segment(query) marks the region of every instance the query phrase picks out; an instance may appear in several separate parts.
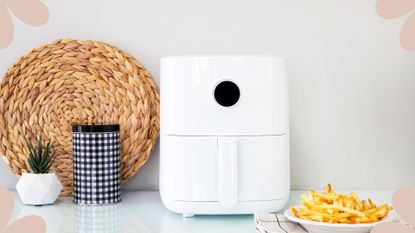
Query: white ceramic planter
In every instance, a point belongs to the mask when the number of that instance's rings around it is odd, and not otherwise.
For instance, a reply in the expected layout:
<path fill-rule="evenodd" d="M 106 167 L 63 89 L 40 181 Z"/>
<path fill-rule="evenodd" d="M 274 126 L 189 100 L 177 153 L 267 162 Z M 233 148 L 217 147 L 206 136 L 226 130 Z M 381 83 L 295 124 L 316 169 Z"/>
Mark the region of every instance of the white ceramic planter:
<path fill-rule="evenodd" d="M 16 189 L 21 199 L 24 204 L 33 205 L 45 205 L 54 203 L 58 197 L 63 187 L 59 179 L 55 173 L 39 174 L 28 173 L 24 173 L 19 180 L 17 184 Z"/>

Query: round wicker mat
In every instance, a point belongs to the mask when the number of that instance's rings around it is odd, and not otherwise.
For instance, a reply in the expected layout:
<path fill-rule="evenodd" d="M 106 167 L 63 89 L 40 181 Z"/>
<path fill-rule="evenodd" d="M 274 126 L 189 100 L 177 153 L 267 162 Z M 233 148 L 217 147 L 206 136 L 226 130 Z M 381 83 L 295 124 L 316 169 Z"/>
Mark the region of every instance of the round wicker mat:
<path fill-rule="evenodd" d="M 133 176 L 148 159 L 154 147 L 159 134 L 159 96 L 157 88 L 148 71 L 137 61 L 131 56 L 108 44 L 96 41 L 63 39 L 36 48 L 20 58 L 6 73 L 0 87 L 0 152 L 14 174 L 19 175 L 28 170 L 27 158 L 28 154 L 26 139 L 35 140 L 38 135 L 42 134 L 44 138 L 48 137 L 55 141 L 56 160 L 52 169 L 58 174 L 64 186 L 63 195 L 72 195 L 72 133 L 71 125 L 76 124 L 121 124 L 121 178 L 124 182 Z"/>

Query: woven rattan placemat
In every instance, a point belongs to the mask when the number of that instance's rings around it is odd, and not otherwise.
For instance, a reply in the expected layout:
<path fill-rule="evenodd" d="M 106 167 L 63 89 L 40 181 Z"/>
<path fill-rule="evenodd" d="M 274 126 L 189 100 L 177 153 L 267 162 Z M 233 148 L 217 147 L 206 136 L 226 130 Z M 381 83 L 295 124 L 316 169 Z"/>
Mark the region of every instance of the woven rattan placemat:
<path fill-rule="evenodd" d="M 36 48 L 20 58 L 6 73 L 0 87 L 0 153 L 14 174 L 19 175 L 28 170 L 26 139 L 34 140 L 40 134 L 55 141 L 56 160 L 52 169 L 58 174 L 64 186 L 63 195 L 71 195 L 73 174 L 72 165 L 72 124 L 121 124 L 121 178 L 124 182 L 133 176 L 148 159 L 156 143 L 159 133 L 159 96 L 157 88 L 149 72 L 136 60 L 131 56 L 120 50 L 106 43 L 87 40 L 62 39 Z"/>

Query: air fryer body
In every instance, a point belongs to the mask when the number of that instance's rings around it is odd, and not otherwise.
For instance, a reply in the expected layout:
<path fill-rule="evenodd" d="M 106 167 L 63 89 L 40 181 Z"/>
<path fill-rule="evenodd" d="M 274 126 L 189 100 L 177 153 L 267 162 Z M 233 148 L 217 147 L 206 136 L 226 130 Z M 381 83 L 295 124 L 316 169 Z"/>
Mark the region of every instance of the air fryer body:
<path fill-rule="evenodd" d="M 160 191 L 163 203 L 171 211 L 184 214 L 249 214 L 259 211 L 277 211 L 287 203 L 289 192 L 288 88 L 285 61 L 282 57 L 264 56 L 230 56 L 194 56 L 166 57 L 161 60 L 161 130 Z"/>

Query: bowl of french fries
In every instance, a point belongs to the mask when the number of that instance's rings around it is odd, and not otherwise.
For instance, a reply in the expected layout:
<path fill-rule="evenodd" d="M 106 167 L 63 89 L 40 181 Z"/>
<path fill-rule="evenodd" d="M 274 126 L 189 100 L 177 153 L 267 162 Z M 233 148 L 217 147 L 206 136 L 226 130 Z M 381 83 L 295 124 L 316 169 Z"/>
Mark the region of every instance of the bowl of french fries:
<path fill-rule="evenodd" d="M 285 212 L 285 216 L 291 221 L 299 223 L 310 232 L 329 232 L 333 233 L 340 232 L 367 233 L 377 224 L 381 222 L 394 221 L 396 217 L 391 206 L 387 204 L 376 205 L 370 198 L 366 200 L 362 200 L 353 192 L 346 194 L 333 191 L 332 187 L 329 183 L 324 189 L 323 193 L 312 190 L 309 191 L 308 195 L 304 194 L 301 197 L 301 206 L 292 206 Z"/>

